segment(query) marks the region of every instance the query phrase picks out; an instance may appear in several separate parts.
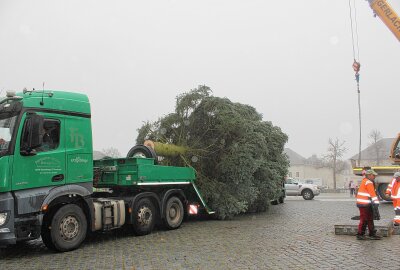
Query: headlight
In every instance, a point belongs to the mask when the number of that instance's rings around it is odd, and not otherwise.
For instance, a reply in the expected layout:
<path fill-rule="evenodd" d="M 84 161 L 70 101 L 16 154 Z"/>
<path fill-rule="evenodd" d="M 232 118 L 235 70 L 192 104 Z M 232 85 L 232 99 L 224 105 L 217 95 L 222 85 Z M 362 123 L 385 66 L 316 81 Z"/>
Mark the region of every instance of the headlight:
<path fill-rule="evenodd" d="M 0 213 L 0 226 L 4 225 L 6 223 L 7 217 L 7 212 L 3 212 L 5 213 Z"/>

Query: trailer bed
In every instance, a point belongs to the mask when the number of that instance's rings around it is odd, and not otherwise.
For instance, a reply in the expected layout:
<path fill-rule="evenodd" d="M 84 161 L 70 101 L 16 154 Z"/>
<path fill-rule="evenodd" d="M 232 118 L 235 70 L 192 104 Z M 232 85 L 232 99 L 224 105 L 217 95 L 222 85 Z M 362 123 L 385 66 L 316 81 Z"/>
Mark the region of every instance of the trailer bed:
<path fill-rule="evenodd" d="M 188 184 L 193 183 L 196 177 L 194 169 L 189 167 L 180 167 L 168 166 L 154 165 L 154 159 L 148 158 L 141 158 L 133 157 L 131 158 L 103 159 L 94 161 L 94 169 L 95 173 L 94 186 L 100 188 L 119 186 L 130 187 L 128 186 L 156 185 L 160 184 L 165 185 L 173 185 Z"/>

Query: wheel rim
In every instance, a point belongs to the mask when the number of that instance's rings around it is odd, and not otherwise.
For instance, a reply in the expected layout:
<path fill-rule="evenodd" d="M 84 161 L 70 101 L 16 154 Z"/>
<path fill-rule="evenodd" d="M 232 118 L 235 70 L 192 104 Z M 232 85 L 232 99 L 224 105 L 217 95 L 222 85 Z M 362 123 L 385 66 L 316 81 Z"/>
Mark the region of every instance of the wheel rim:
<path fill-rule="evenodd" d="M 308 191 L 307 190 L 304 194 L 304 197 L 308 199 L 311 198 L 311 193 Z"/>
<path fill-rule="evenodd" d="M 391 199 L 390 195 L 386 194 L 386 191 L 388 184 L 380 184 L 378 188 L 378 192 L 380 196 L 383 200 L 390 201 Z"/>
<path fill-rule="evenodd" d="M 179 205 L 177 203 L 173 203 L 170 208 L 168 212 L 168 218 L 171 223 L 176 223 L 180 220 L 181 216 L 181 213 Z"/>
<path fill-rule="evenodd" d="M 142 152 L 138 152 L 136 153 L 131 157 L 135 157 L 146 158 L 146 157 L 145 153 Z"/>
<path fill-rule="evenodd" d="M 78 235 L 80 228 L 79 222 L 75 216 L 70 215 L 65 217 L 61 220 L 59 229 L 61 237 L 65 240 L 67 241 L 71 241 L 72 240 Z"/>
<path fill-rule="evenodd" d="M 145 225 L 149 225 L 151 223 L 152 219 L 152 211 L 146 206 L 144 206 L 140 208 L 138 212 L 138 223 L 143 226 Z"/>

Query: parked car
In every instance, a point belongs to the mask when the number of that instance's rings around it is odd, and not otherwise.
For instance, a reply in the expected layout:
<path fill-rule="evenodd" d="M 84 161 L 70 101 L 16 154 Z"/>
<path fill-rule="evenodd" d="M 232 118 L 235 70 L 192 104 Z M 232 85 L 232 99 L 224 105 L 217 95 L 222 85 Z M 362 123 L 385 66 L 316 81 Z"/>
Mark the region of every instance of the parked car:
<path fill-rule="evenodd" d="M 320 194 L 320 190 L 317 185 L 301 183 L 298 180 L 294 179 L 287 179 L 285 184 L 285 188 L 286 196 L 301 196 L 306 200 L 311 200 L 316 196 Z"/>

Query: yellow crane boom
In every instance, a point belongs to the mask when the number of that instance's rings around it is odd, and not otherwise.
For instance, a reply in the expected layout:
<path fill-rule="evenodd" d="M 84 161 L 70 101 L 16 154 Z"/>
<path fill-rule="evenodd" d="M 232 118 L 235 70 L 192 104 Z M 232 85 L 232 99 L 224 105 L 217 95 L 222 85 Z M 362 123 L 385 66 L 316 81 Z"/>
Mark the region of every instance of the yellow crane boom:
<path fill-rule="evenodd" d="M 400 42 L 400 19 L 396 12 L 394 10 L 386 0 L 368 0 L 369 3 L 374 12 L 385 24 L 392 32 L 396 37 Z"/>

